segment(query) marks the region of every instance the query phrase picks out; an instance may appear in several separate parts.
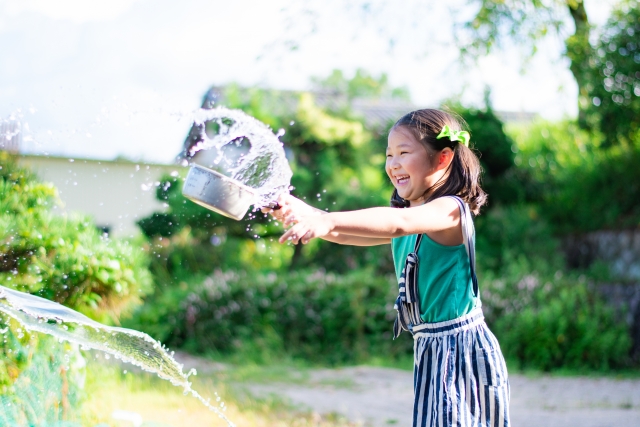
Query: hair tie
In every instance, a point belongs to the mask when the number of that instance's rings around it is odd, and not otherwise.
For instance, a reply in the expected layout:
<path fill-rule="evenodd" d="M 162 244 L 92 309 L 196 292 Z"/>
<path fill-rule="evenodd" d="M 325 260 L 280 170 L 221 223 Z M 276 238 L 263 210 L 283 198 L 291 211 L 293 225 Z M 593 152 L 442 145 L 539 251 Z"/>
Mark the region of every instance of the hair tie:
<path fill-rule="evenodd" d="M 461 131 L 451 130 L 449 126 L 445 125 L 442 130 L 437 136 L 436 139 L 440 139 L 444 137 L 448 137 L 452 141 L 458 141 L 464 145 L 464 146 L 468 147 L 469 140 L 471 135 L 466 131 Z"/>

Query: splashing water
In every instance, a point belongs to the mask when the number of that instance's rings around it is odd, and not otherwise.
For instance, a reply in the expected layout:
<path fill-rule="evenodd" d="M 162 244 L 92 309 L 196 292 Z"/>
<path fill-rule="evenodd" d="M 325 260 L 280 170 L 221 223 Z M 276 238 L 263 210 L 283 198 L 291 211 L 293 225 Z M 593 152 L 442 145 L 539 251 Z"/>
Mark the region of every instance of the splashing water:
<path fill-rule="evenodd" d="M 273 133 L 267 125 L 239 110 L 218 107 L 214 109 L 199 109 L 194 114 L 192 127 L 183 151 L 179 158 L 184 165 L 195 163 L 218 171 L 256 190 L 256 199 L 253 204 L 256 209 L 273 203 L 282 194 L 288 192 L 292 173 L 282 143 L 279 138 L 284 132 Z"/>
<path fill-rule="evenodd" d="M 185 374 L 182 370 L 182 366 L 171 356 L 163 345 L 146 334 L 138 331 L 122 328 L 106 326 L 94 321 L 79 313 L 57 303 L 35 296 L 13 290 L 0 286 L 0 311 L 22 324 L 26 330 L 47 334 L 66 341 L 80 345 L 82 349 L 94 349 L 112 355 L 117 359 L 135 365 L 146 371 L 157 374 L 161 379 L 170 381 L 173 385 L 182 387 L 185 394 L 190 394 L 215 413 L 231 427 L 235 426 L 223 413 L 225 406 L 223 402 L 219 402 L 217 407 L 212 405 L 192 388 L 189 376 L 196 373 L 194 369 Z"/>

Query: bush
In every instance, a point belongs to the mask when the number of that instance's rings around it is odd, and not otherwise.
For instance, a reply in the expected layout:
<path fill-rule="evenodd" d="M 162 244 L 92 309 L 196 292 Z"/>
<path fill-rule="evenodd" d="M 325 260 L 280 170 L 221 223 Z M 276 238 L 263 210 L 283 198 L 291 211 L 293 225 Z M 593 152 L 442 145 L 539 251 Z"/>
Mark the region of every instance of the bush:
<path fill-rule="evenodd" d="M 77 417 L 81 403 L 82 390 L 84 385 L 84 360 L 77 346 L 58 342 L 56 338 L 26 332 L 23 326 L 3 315 L 0 319 L 0 327 L 3 331 L 3 340 L 0 344 L 0 405 L 3 409 L 0 413 L 0 425 L 6 426 L 77 425 L 63 423 Z"/>
<path fill-rule="evenodd" d="M 117 322 L 123 312 L 132 309 L 152 287 L 151 275 L 147 268 L 148 258 L 142 249 L 131 242 L 106 238 L 89 218 L 80 216 L 66 217 L 53 215 L 51 208 L 58 202 L 56 189 L 51 185 L 39 181 L 29 170 L 17 167 L 13 159 L 5 151 L 0 154 L 0 284 L 58 302 L 101 322 Z M 12 408 L 0 416 L 0 425 L 42 425 L 71 417 L 81 385 L 82 370 L 70 363 L 68 358 L 79 357 L 78 351 L 60 345 L 51 337 L 27 334 L 25 326 L 0 317 L 0 330 L 4 339 L 0 344 L 0 401 L 4 411 L 10 404 Z"/>
<path fill-rule="evenodd" d="M 363 362 L 373 356 L 391 359 L 411 355 L 412 341 L 408 333 L 395 342 L 391 338 L 391 327 L 395 314 L 392 306 L 397 290 L 394 276 L 380 276 L 372 267 L 341 274 L 334 274 L 312 269 L 298 272 L 267 273 L 254 270 L 218 270 L 213 274 L 159 289 L 126 326 L 141 329 L 169 345 L 204 354 L 233 355 L 264 361 L 285 355 L 328 364 Z M 589 283 L 576 273 L 563 274 L 564 262 L 557 239 L 534 206 L 498 206 L 477 219 L 478 236 L 477 247 L 481 297 L 488 322 L 498 337 L 506 356 L 520 366 L 548 370 L 563 368 L 609 369 L 626 365 L 629 346 L 629 332 L 620 316 L 616 317 Z"/>
<path fill-rule="evenodd" d="M 550 370 L 562 368 L 607 370 L 624 366 L 628 363 L 631 343 L 630 332 L 623 317 L 606 304 L 593 283 L 578 272 L 563 273 L 565 263 L 557 239 L 553 237 L 552 230 L 533 206 L 515 206 L 491 210 L 485 217 L 478 220 L 478 257 L 481 297 L 487 321 L 498 338 L 505 357 L 520 367 Z"/>
<path fill-rule="evenodd" d="M 480 272 L 486 271 L 501 273 L 515 267 L 522 272 L 554 273 L 558 270 L 564 268 L 564 257 L 560 250 L 560 241 L 554 236 L 552 227 L 546 222 L 535 205 L 514 205 L 494 208 L 476 219 L 476 246 L 478 254 L 478 268 Z"/>
<path fill-rule="evenodd" d="M 189 286 L 185 283 L 180 287 L 166 290 L 155 297 L 152 305 L 143 307 L 127 325 L 144 330 L 169 345 L 180 347 L 192 352 L 227 354 L 238 352 L 257 358 L 260 354 L 273 355 L 288 355 L 331 364 L 363 361 L 372 356 L 394 357 L 410 354 L 413 340 L 406 334 L 394 343 L 392 339 L 392 327 L 396 312 L 393 307 L 397 291 L 394 277 L 376 275 L 370 270 L 357 270 L 345 275 L 336 275 L 317 270 L 277 274 L 217 271 L 197 284 Z"/>
<path fill-rule="evenodd" d="M 99 321 L 115 322 L 123 311 L 129 310 L 140 301 L 140 297 L 151 290 L 152 284 L 151 275 L 147 269 L 148 258 L 141 248 L 127 241 L 105 238 L 89 218 L 80 216 L 56 216 L 50 210 L 57 201 L 57 191 L 52 185 L 41 182 L 29 171 L 18 167 L 6 153 L 0 153 L 0 235 L 4 236 L 0 244 L 0 284 L 8 287 L 27 292 L 61 303 Z"/>
<path fill-rule="evenodd" d="M 516 299 L 510 304 L 511 309 L 504 310 L 495 322 L 495 333 L 499 338 L 506 359 L 517 361 L 520 367 L 541 369 L 546 371 L 559 368 L 576 369 L 606 370 L 623 367 L 629 363 L 629 353 L 631 346 L 631 340 L 628 329 L 612 307 L 607 306 L 593 286 L 589 286 L 584 277 L 563 276 L 559 274 L 554 277 L 545 279 L 534 275 L 523 276 L 516 286 L 523 293 L 527 293 L 526 297 Z"/>

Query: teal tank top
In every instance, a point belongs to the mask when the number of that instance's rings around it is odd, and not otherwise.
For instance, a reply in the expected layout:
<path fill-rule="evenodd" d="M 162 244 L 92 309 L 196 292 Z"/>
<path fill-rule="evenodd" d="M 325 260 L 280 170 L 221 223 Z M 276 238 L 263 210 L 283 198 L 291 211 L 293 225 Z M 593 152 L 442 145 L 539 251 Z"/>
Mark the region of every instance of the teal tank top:
<path fill-rule="evenodd" d="M 417 278 L 421 317 L 424 322 L 430 323 L 451 320 L 469 313 L 475 308 L 481 305 L 479 296 L 474 297 L 469 258 L 464 244 L 453 246 L 445 246 L 434 241 L 425 234 L 418 250 L 418 267 Z M 392 250 L 396 274 L 399 279 L 405 264 L 406 256 L 414 251 L 417 235 L 409 235 L 392 239 Z"/>

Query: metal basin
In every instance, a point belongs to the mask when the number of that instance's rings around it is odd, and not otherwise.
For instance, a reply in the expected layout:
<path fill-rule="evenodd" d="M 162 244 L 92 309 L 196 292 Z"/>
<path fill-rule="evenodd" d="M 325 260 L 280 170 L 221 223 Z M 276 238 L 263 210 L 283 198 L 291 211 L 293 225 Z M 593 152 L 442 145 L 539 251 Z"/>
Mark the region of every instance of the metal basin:
<path fill-rule="evenodd" d="M 218 213 L 236 220 L 241 220 L 254 202 L 256 198 L 256 194 L 255 190 L 235 180 L 215 171 L 193 163 L 187 176 L 181 193 L 187 198 L 196 203 Z"/>

